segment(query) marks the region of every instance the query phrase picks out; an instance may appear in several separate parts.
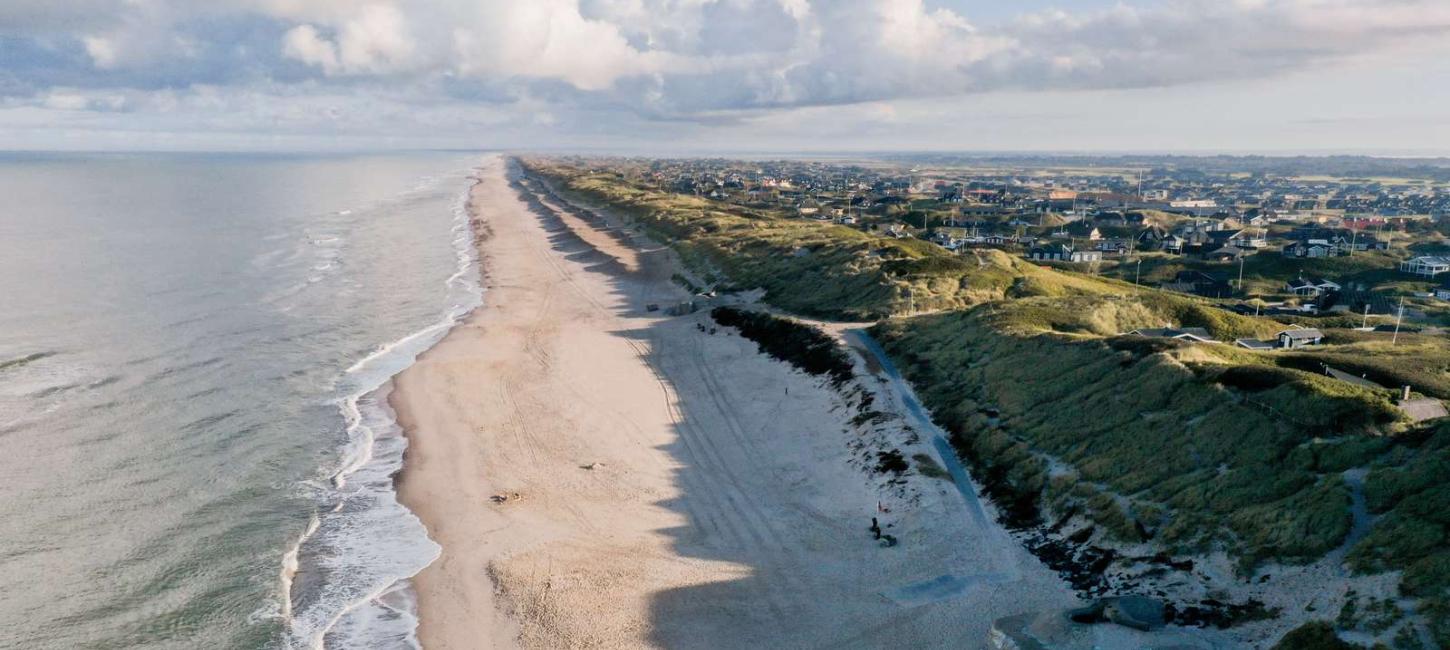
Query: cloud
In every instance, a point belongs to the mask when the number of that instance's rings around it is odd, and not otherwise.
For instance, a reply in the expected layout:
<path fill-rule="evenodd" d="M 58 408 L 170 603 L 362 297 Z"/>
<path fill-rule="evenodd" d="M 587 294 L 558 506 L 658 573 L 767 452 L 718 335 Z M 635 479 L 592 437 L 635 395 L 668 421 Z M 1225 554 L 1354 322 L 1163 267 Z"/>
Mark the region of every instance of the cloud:
<path fill-rule="evenodd" d="M 582 91 L 608 90 L 619 78 L 665 72 L 680 63 L 680 57 L 665 50 L 642 49 L 631 44 L 617 24 L 583 16 L 576 0 L 537 0 L 530 2 L 498 1 L 471 3 L 472 10 L 462 13 L 463 21 L 452 30 L 456 72 L 462 76 L 489 78 L 528 78 L 562 81 Z"/>
<path fill-rule="evenodd" d="M 1108 9 L 1078 14 L 1056 11 L 1025 15 L 1003 29 L 1017 43 L 1004 57 L 967 68 L 982 88 L 1066 89 L 1164 87 L 1210 81 L 1263 78 L 1379 52 L 1394 45 L 1450 34 L 1450 5 L 1429 0 L 1190 0 L 1147 10 L 1121 4 Z"/>
<path fill-rule="evenodd" d="M 409 31 L 407 18 L 398 7 L 388 4 L 367 4 L 336 27 L 335 65 L 345 72 L 356 74 L 383 74 L 405 69 L 412 64 L 411 58 L 415 48 L 414 40 Z"/>
<path fill-rule="evenodd" d="M 349 75 L 390 74 L 409 69 L 419 63 L 414 58 L 417 43 L 410 31 L 407 18 L 397 7 L 386 4 L 367 4 L 329 27 L 335 36 L 329 39 L 321 35 L 318 29 L 311 24 L 298 25 L 287 32 L 283 39 L 282 51 L 284 56 L 321 69 L 325 75 L 345 74 Z"/>
<path fill-rule="evenodd" d="M 283 51 L 285 56 L 322 69 L 326 73 L 331 75 L 340 69 L 336 45 L 320 37 L 316 29 L 310 25 L 300 25 L 288 31 L 284 38 Z"/>
<path fill-rule="evenodd" d="M 92 60 L 97 68 L 104 69 L 110 69 L 118 63 L 118 53 L 115 43 L 109 38 L 101 36 L 83 36 L 82 40 L 87 54 Z"/>
<path fill-rule="evenodd" d="M 860 116 L 889 115 L 881 103 L 999 93 L 1171 87 L 1272 78 L 1445 40 L 1450 34 L 1450 5 L 1442 0 L 1171 0 L 1035 12 L 984 24 L 935 0 L 211 0 L 8 0 L 0 5 L 0 96 L 44 110 L 103 110 L 109 103 L 63 99 L 81 93 L 126 97 L 127 111 L 165 113 L 168 100 L 192 107 L 185 114 L 198 115 L 209 95 L 211 109 L 248 125 L 260 95 L 307 110 L 270 114 L 272 129 L 317 107 L 311 98 L 388 98 L 385 105 L 448 106 L 447 115 L 510 113 L 507 122 L 586 131 L 614 124 L 735 124 L 768 114 L 818 107 L 866 105 Z M 424 111 L 402 111 L 396 118 L 421 123 Z M 148 92 L 166 101 L 143 101 Z"/>

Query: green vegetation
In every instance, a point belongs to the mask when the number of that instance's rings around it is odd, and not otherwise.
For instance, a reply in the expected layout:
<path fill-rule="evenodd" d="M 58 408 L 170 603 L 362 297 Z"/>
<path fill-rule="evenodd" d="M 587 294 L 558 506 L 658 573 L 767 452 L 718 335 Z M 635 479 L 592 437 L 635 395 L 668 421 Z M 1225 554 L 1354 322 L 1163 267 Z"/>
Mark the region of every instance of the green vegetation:
<path fill-rule="evenodd" d="M 912 383 L 991 494 L 1019 524 L 1041 520 L 1043 507 L 1055 516 L 1083 513 L 1112 539 L 1131 542 L 1153 539 L 1176 553 L 1224 548 L 1250 568 L 1261 560 L 1311 561 L 1343 543 L 1350 529 L 1348 490 L 1340 474 L 1352 468 L 1371 468 L 1363 489 L 1371 512 L 1382 515 L 1348 556 L 1357 571 L 1403 570 L 1402 594 L 1417 599 L 1437 643 L 1450 647 L 1450 422 L 1429 431 L 1410 431 L 1385 391 L 1366 389 L 1323 376 L 1324 362 L 1389 386 L 1412 384 L 1425 394 L 1446 397 L 1449 345 L 1440 337 L 1411 336 L 1392 349 L 1383 341 L 1349 335 L 1340 345 L 1289 353 L 1260 353 L 1235 348 L 1110 334 L 1168 320 L 1205 327 L 1217 336 L 1261 333 L 1278 325 L 1213 309 L 1194 322 L 1195 304 L 1167 294 L 1076 294 L 1055 298 L 1029 297 L 983 305 L 967 311 L 888 321 L 872 329 Z M 1376 634 L 1395 629 L 1403 615 L 1393 602 L 1357 601 L 1348 628 Z"/>
<path fill-rule="evenodd" d="M 1381 251 L 1357 253 L 1353 255 L 1321 258 L 1286 258 L 1273 250 L 1246 257 L 1243 264 L 1244 287 L 1249 295 L 1272 295 L 1282 293 L 1285 281 L 1298 277 L 1325 277 L 1341 283 L 1358 282 L 1374 285 L 1389 280 L 1403 280 L 1404 276 L 1396 271 L 1403 254 Z M 1237 282 L 1240 264 L 1228 262 L 1211 262 L 1162 253 L 1144 253 L 1133 258 L 1142 260 L 1140 270 L 1134 262 L 1103 266 L 1103 275 L 1130 281 L 1140 272 L 1140 283 L 1153 286 L 1172 281 L 1179 271 L 1194 270 L 1216 273 Z"/>
<path fill-rule="evenodd" d="M 775 358 L 785 361 L 810 374 L 828 376 L 837 386 L 853 378 L 853 367 L 850 359 L 834 339 L 812 326 L 761 312 L 722 306 L 711 310 L 711 317 L 722 326 L 737 328 L 743 336 L 757 343 L 761 351 Z"/>
<path fill-rule="evenodd" d="M 1398 344 L 1391 346 L 1387 335 L 1348 331 L 1333 333 L 1333 339 L 1338 345 L 1282 355 L 1278 363 L 1320 373 L 1324 364 L 1357 375 L 1361 375 L 1373 382 L 1391 388 L 1407 385 L 1426 395 L 1442 399 L 1450 399 L 1450 342 L 1444 338 L 1418 335 L 1401 335 Z"/>
<path fill-rule="evenodd" d="M 1323 621 L 1307 623 L 1290 632 L 1273 647 L 1274 650 L 1363 650 L 1363 646 L 1345 642 L 1338 637 L 1333 625 Z"/>
<path fill-rule="evenodd" d="M 1351 550 L 1349 562 L 1357 571 L 1368 572 L 1396 569 L 1404 571 L 1400 587 L 1403 595 L 1421 599 L 1421 609 L 1430 623 L 1431 633 L 1440 645 L 1450 648 L 1450 424 L 1442 423 L 1425 435 L 1407 440 L 1382 456 L 1365 480 L 1365 497 L 1371 511 L 1382 516 L 1370 533 Z"/>
<path fill-rule="evenodd" d="M 694 284 L 689 278 L 679 273 L 675 273 L 671 275 L 671 280 L 692 294 L 697 294 L 702 293 L 703 289 Z"/>
<path fill-rule="evenodd" d="M 806 315 L 851 319 L 875 319 L 891 315 L 959 308 L 1002 297 L 1027 263 L 999 252 L 985 252 L 977 258 L 962 258 L 926 241 L 873 235 L 842 226 L 718 204 L 697 197 L 681 195 L 634 185 L 615 175 L 557 162 L 523 161 L 528 171 L 547 178 L 561 191 L 608 204 L 629 217 L 657 240 L 670 244 L 704 276 L 727 276 L 735 287 L 765 289 L 768 301 L 782 308 Z"/>
<path fill-rule="evenodd" d="M 1170 548 L 1186 552 L 1225 547 L 1251 564 L 1261 558 L 1311 561 L 1341 543 L 1349 531 L 1348 493 L 1337 473 L 1344 464 L 1359 465 L 1380 447 L 1362 444 L 1399 417 L 1385 395 L 1309 373 L 1267 365 L 1245 365 L 1242 358 L 1263 356 L 1222 346 L 1196 346 L 1134 337 L 1104 338 L 1100 335 L 1163 316 L 1158 306 L 1133 299 L 1072 297 L 1058 300 L 1023 299 L 962 312 L 886 322 L 873 330 L 981 477 L 1029 520 L 1043 502 L 1059 514 L 1070 509 L 1089 513 L 1116 538 L 1134 540 L 1139 527 Z M 1229 320 L 1207 326 L 1234 330 L 1252 325 Z M 1320 438 L 1346 438 L 1351 442 L 1321 445 Z"/>
<path fill-rule="evenodd" d="M 917 471 L 923 476 L 946 480 L 951 480 L 950 473 L 940 466 L 933 457 L 928 454 L 922 453 L 915 453 L 912 457 L 916 462 Z"/>
<path fill-rule="evenodd" d="M 877 463 L 875 469 L 876 472 L 882 474 L 891 473 L 899 476 L 908 470 L 909 466 L 905 458 L 898 449 L 891 449 L 877 452 Z"/>

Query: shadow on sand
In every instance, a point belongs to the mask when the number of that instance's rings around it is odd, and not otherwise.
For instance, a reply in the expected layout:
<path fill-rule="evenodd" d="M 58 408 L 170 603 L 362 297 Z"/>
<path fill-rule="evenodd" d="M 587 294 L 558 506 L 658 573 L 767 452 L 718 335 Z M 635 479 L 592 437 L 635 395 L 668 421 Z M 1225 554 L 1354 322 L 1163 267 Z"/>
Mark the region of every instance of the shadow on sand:
<path fill-rule="evenodd" d="M 508 178 L 548 233 L 548 244 L 556 254 L 607 277 L 611 296 L 579 296 L 616 316 L 619 302 L 627 306 L 623 315 L 637 325 L 621 332 L 655 374 L 670 401 L 677 437 L 662 449 L 676 463 L 675 480 L 680 496 L 657 504 L 682 515 L 688 525 L 665 530 L 677 556 L 736 566 L 740 577 L 663 590 L 651 595 L 648 641 L 669 648 L 767 647 L 982 647 L 992 618 L 1029 610 L 1001 585 L 976 579 L 969 570 L 1009 560 L 992 548 L 975 558 L 973 543 L 990 544 L 982 539 L 937 535 L 913 540 L 914 551 L 880 548 L 866 530 L 877 505 L 867 491 L 842 500 L 821 492 L 831 486 L 815 486 L 812 459 L 777 454 L 770 436 L 800 436 L 807 432 L 778 430 L 783 422 L 814 421 L 821 433 L 837 433 L 841 418 L 801 410 L 823 406 L 823 398 L 804 406 L 786 392 L 790 370 L 749 375 L 758 384 L 742 388 L 725 368 L 754 353 L 753 346 L 725 336 L 682 336 L 670 331 L 714 326 L 704 312 L 671 318 L 647 308 L 687 302 L 692 297 L 670 280 L 677 266 L 670 250 L 649 244 L 602 213 L 564 201 L 540 180 L 525 178 L 512 162 Z M 605 236 L 631 251 L 638 264 L 628 264 L 593 245 Z M 971 588 L 988 590 L 995 605 L 980 611 L 958 595 Z M 905 605 L 881 594 L 920 586 L 923 597 Z M 953 509 L 921 516 L 967 518 L 967 512 Z M 683 400 L 673 390 L 684 385 L 695 387 Z M 842 446 L 842 438 L 828 434 L 825 444 Z M 820 503 L 846 502 L 828 513 Z M 865 475 L 848 477 L 864 485 Z M 575 228 L 584 224 L 590 229 L 582 235 Z M 796 498 L 774 498 L 787 491 Z"/>

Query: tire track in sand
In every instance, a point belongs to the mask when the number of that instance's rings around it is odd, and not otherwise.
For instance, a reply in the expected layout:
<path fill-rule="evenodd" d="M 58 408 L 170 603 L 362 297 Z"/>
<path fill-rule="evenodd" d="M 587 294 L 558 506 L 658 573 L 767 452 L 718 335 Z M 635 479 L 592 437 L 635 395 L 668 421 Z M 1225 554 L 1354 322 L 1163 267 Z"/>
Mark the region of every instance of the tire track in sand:
<path fill-rule="evenodd" d="M 757 509 L 743 506 L 745 491 L 712 447 L 707 448 L 711 437 L 704 434 L 679 408 L 679 398 L 663 369 L 651 357 L 650 350 L 638 341 L 624 335 L 625 342 L 653 374 L 660 388 L 667 410 L 694 465 L 703 471 L 679 473 L 682 481 L 693 484 L 687 488 L 692 497 L 678 501 L 694 522 L 709 521 L 714 532 L 754 558 L 765 558 L 785 549 L 781 535 L 769 525 L 770 519 Z M 583 300 L 608 319 L 616 318 L 614 310 L 603 304 L 573 278 L 572 272 L 561 264 L 547 246 L 532 244 L 535 250 L 574 291 Z M 762 596 L 756 602 L 765 602 L 779 621 L 785 617 L 786 590 L 765 587 L 791 572 L 777 570 L 759 574 L 761 579 L 750 583 L 748 587 Z M 694 505 L 696 499 L 725 519 L 725 526 Z M 716 408 L 724 415 L 732 412 L 716 400 Z M 771 549 L 762 528 L 767 530 L 769 538 L 776 541 L 776 548 Z M 544 228 L 545 232 L 570 231 L 566 223 L 562 230 Z M 539 202 L 555 212 L 554 217 L 563 221 L 557 209 Z M 723 485 L 717 477 L 724 475 L 729 485 Z"/>

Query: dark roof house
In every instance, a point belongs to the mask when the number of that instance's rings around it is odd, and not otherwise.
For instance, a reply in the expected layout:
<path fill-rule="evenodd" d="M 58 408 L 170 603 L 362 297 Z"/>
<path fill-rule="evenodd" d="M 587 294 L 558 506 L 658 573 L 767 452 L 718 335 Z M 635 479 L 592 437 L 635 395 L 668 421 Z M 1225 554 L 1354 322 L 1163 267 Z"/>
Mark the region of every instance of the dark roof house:
<path fill-rule="evenodd" d="M 1198 327 L 1189 327 L 1185 328 L 1148 328 L 1138 329 L 1128 332 L 1128 334 L 1150 338 L 1169 338 L 1181 340 L 1189 340 L 1199 342 L 1214 342 L 1213 338 L 1206 329 Z"/>
<path fill-rule="evenodd" d="M 1322 332 L 1315 328 L 1301 328 L 1281 331 L 1276 336 L 1280 348 L 1290 349 L 1320 344 L 1324 336 Z"/>

